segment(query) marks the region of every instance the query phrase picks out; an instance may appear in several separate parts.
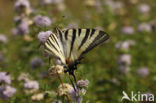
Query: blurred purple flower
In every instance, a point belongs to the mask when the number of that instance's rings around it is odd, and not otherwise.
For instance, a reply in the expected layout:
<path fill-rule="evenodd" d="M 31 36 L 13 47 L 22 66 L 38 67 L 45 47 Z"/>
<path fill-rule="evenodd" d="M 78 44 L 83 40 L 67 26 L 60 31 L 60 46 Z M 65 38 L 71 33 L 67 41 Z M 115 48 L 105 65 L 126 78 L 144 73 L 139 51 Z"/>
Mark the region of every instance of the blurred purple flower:
<path fill-rule="evenodd" d="M 73 100 L 74 103 L 81 103 L 82 101 L 82 97 L 79 95 L 78 95 L 77 91 L 76 93 L 74 89 L 71 89 L 69 92 L 70 95 L 72 100 Z"/>
<path fill-rule="evenodd" d="M 9 98 L 10 97 L 12 97 L 16 92 L 16 88 L 14 88 L 10 86 L 5 85 L 5 89 L 3 91 L 3 95 Z"/>
<path fill-rule="evenodd" d="M 48 5 L 52 3 L 52 0 L 39 0 L 39 3 L 42 5 Z"/>
<path fill-rule="evenodd" d="M 63 0 L 39 0 L 40 4 L 43 5 L 55 4 L 59 4 L 63 2 Z"/>
<path fill-rule="evenodd" d="M 114 12 L 115 12 L 120 9 L 124 7 L 122 6 L 124 6 L 122 2 L 118 1 L 109 0 L 105 0 L 105 4 L 109 6 L 110 9 Z"/>
<path fill-rule="evenodd" d="M 16 11 L 21 11 L 22 8 L 30 8 L 30 4 L 28 0 L 17 0 L 15 3 L 14 7 Z"/>
<path fill-rule="evenodd" d="M 32 59 L 30 63 L 31 67 L 34 68 L 42 67 L 44 64 L 42 60 L 43 59 L 37 58 L 39 57 L 36 57 L 32 58 Z"/>
<path fill-rule="evenodd" d="M 22 35 L 30 33 L 29 32 L 29 24 L 25 21 L 24 20 L 22 21 L 21 22 L 16 29 L 17 34 Z"/>
<path fill-rule="evenodd" d="M 137 70 L 137 74 L 142 77 L 144 77 L 148 76 L 149 72 L 148 68 L 144 67 L 141 68 Z"/>
<path fill-rule="evenodd" d="M 150 8 L 151 7 L 147 4 L 140 4 L 138 8 L 139 12 L 141 13 L 145 13 L 149 12 Z"/>
<path fill-rule="evenodd" d="M 59 4 L 63 2 L 65 0 L 52 0 L 52 3 L 55 4 Z"/>
<path fill-rule="evenodd" d="M 47 42 L 46 41 L 48 38 L 52 33 L 51 31 L 42 32 L 44 31 L 40 32 L 39 31 L 38 38 L 41 43 Z"/>
<path fill-rule="evenodd" d="M 81 80 L 77 81 L 77 86 L 81 88 L 86 87 L 88 87 L 89 82 L 86 78 L 86 80 Z"/>
<path fill-rule="evenodd" d="M 0 42 L 5 43 L 7 43 L 7 39 L 5 35 L 1 34 L 0 35 Z"/>
<path fill-rule="evenodd" d="M 118 58 L 117 63 L 120 65 L 130 65 L 131 63 L 131 55 L 129 54 L 124 54 L 122 55 Z"/>
<path fill-rule="evenodd" d="M 145 31 L 147 32 L 151 32 L 151 28 L 150 24 L 145 23 L 141 23 L 138 27 L 138 31 L 140 32 Z"/>
<path fill-rule="evenodd" d="M 24 88 L 29 89 L 33 89 L 38 90 L 39 88 L 39 83 L 37 81 L 29 80 L 30 81 L 26 81 L 24 84 Z"/>
<path fill-rule="evenodd" d="M 118 69 L 119 73 L 124 74 L 124 75 L 128 73 L 130 69 L 128 66 L 124 65 L 119 65 Z"/>
<path fill-rule="evenodd" d="M 134 33 L 134 29 L 130 26 L 126 26 L 122 28 L 121 32 L 124 34 L 130 34 L 130 35 Z"/>
<path fill-rule="evenodd" d="M 36 25 L 43 27 L 50 26 L 51 25 L 51 21 L 49 17 L 45 16 L 38 15 L 34 17 L 34 21 Z"/>
<path fill-rule="evenodd" d="M 3 83 L 11 84 L 11 79 L 10 75 L 6 72 L 0 72 L 0 83 L 5 82 Z"/>
<path fill-rule="evenodd" d="M 116 43 L 115 47 L 120 50 L 121 48 L 121 50 L 125 50 L 128 51 L 130 46 L 133 45 L 135 45 L 135 41 L 133 40 L 129 40 L 125 41 Z"/>

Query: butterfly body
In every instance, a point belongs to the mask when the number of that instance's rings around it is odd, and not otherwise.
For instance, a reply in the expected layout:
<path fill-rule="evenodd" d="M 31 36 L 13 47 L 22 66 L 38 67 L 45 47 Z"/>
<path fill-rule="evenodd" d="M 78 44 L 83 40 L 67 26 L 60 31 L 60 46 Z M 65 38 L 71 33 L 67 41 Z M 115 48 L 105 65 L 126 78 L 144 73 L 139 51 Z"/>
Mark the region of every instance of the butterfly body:
<path fill-rule="evenodd" d="M 77 65 L 81 63 L 80 62 L 83 56 L 89 51 L 98 45 L 102 43 L 108 39 L 109 37 L 109 36 L 106 32 L 94 29 L 70 29 L 62 31 L 58 28 L 56 28 L 56 34 L 54 33 L 52 33 L 44 44 L 45 50 L 46 52 L 50 54 L 55 58 L 59 59 L 61 61 L 61 65 L 63 65 L 65 69 L 64 71 L 65 73 L 67 72 L 71 75 L 73 75 L 74 70 L 78 69 L 77 68 Z"/>

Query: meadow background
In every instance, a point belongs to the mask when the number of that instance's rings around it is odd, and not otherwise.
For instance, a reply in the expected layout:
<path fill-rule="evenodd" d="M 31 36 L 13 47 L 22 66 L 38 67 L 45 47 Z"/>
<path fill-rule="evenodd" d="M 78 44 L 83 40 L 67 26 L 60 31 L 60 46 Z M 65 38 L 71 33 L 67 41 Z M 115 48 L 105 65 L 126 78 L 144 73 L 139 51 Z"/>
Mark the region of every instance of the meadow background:
<path fill-rule="evenodd" d="M 126 91 L 129 95 L 131 91 L 145 93 L 153 93 L 156 97 L 156 33 L 155 6 L 156 8 L 155 0 L 33 0 L 18 2 L 22 0 L 0 0 L 0 103 L 52 103 L 61 103 L 62 98 L 57 96 L 57 91 L 59 84 L 59 80 L 55 77 L 49 77 L 47 72 L 50 67 L 48 57 L 44 55 L 42 46 L 40 47 L 40 43 L 38 39 L 38 33 L 42 31 L 53 30 L 57 25 L 62 28 L 95 28 L 106 31 L 110 35 L 110 39 L 107 42 L 88 53 L 82 61 L 76 72 L 76 76 L 78 80 L 89 80 L 88 88 L 86 88 L 86 93 L 83 97 L 83 103 L 121 103 L 122 91 Z M 46 23 L 38 21 L 34 18 L 38 15 L 47 16 L 49 18 Z M 31 97 L 39 93 L 44 94 L 48 91 L 51 95 L 45 96 L 37 100 Z M 69 79 L 65 76 L 62 76 L 64 82 L 70 83 Z M 28 77 L 31 83 L 25 80 Z M 126 103 L 129 101 L 122 101 Z M 26 1 L 31 4 L 25 3 Z"/>

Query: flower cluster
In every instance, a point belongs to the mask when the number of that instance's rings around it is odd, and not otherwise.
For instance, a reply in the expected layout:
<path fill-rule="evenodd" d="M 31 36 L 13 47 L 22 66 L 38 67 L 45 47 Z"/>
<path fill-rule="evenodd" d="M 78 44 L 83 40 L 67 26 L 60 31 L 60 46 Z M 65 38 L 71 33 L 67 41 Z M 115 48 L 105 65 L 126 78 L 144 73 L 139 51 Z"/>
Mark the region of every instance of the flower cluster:
<path fill-rule="evenodd" d="M 16 92 L 16 88 L 15 88 L 9 85 L 11 85 L 11 79 L 10 75 L 6 72 L 0 72 L 0 85 L 1 83 L 0 88 L 0 98 L 8 99 L 13 96 Z"/>

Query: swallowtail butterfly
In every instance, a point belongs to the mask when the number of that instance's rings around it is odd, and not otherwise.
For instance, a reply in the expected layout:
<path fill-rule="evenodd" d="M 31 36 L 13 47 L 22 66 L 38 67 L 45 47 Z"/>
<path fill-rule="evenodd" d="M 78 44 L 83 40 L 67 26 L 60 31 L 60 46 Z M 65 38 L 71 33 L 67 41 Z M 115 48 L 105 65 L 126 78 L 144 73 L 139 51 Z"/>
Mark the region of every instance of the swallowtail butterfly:
<path fill-rule="evenodd" d="M 61 65 L 64 67 L 64 71 L 65 73 L 69 73 L 70 76 L 71 74 L 74 78 L 75 83 L 76 83 L 76 79 L 73 71 L 77 69 L 77 65 L 80 64 L 80 61 L 84 55 L 85 54 L 89 51 L 93 49 L 95 47 L 109 39 L 109 35 L 105 32 L 100 30 L 92 29 L 74 29 L 60 30 L 60 29 L 56 27 L 56 33 L 52 33 L 49 37 L 44 44 L 45 50 L 48 54 L 50 54 L 54 57 L 61 61 Z M 71 78 L 70 81 L 72 82 Z M 72 87 L 76 88 L 74 86 Z M 74 85 L 73 83 L 71 84 Z"/>

